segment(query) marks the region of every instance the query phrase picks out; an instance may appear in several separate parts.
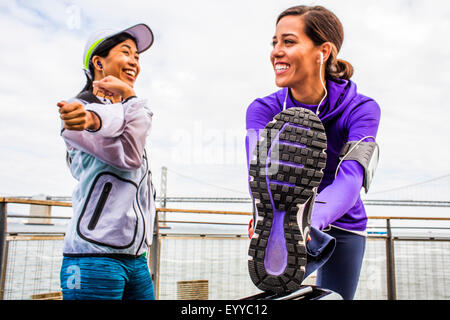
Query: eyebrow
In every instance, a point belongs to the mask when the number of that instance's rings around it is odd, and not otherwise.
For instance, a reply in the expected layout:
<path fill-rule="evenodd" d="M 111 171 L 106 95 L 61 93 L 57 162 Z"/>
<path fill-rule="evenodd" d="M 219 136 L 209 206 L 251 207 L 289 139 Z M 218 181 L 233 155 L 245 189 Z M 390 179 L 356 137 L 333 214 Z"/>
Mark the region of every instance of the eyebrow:
<path fill-rule="evenodd" d="M 284 38 L 289 36 L 293 36 L 297 38 L 299 37 L 295 34 L 293 33 L 285 33 L 281 35 L 282 39 L 284 36 Z M 276 35 L 274 35 L 272 39 L 276 39 Z"/>
<path fill-rule="evenodd" d="M 291 36 L 298 37 L 296 34 L 292 33 L 286 33 L 282 34 L 282 37 L 286 37 Z"/>
<path fill-rule="evenodd" d="M 131 48 L 132 47 L 127 44 L 122 44 L 121 47 L 128 47 L 126 48 L 130 49 L 130 51 L 134 50 Z M 138 54 L 137 50 L 135 53 Z"/>

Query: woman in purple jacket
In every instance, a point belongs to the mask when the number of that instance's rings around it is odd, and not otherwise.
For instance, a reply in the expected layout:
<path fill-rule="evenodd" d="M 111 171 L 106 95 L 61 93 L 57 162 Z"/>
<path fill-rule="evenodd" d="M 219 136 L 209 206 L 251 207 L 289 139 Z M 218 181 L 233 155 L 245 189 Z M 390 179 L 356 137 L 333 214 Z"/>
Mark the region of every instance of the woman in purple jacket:
<path fill-rule="evenodd" d="M 251 193 L 256 202 L 258 216 L 251 231 L 253 235 L 249 251 L 249 270 L 252 280 L 260 289 L 278 292 L 293 291 L 298 288 L 305 275 L 306 255 L 307 250 L 308 264 L 313 250 L 314 234 L 320 234 L 321 230 L 336 239 L 336 247 L 328 261 L 318 269 L 317 285 L 337 292 L 345 299 L 353 299 L 357 286 L 365 248 L 367 215 L 360 197 L 361 188 L 368 189 L 378 157 L 378 148 L 375 140 L 380 118 L 380 108 L 374 100 L 357 92 L 356 84 L 350 80 L 354 70 L 351 64 L 337 57 L 343 41 L 343 29 L 339 20 L 332 12 L 321 6 L 296 6 L 286 10 L 278 16 L 270 59 L 274 69 L 276 85 L 282 89 L 268 96 L 254 100 L 248 108 L 246 118 L 247 136 L 246 143 Z M 313 241 L 307 242 L 310 234 Z"/>

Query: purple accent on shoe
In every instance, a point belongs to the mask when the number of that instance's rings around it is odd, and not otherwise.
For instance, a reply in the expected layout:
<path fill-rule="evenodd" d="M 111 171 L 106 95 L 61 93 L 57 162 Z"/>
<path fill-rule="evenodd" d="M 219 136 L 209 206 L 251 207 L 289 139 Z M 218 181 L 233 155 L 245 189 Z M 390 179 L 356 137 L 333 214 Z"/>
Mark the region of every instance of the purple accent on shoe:
<path fill-rule="evenodd" d="M 280 140 L 278 143 L 281 145 L 293 146 L 299 148 L 305 148 L 307 147 L 303 144 L 293 142 L 284 140 Z"/>
<path fill-rule="evenodd" d="M 293 167 L 298 168 L 304 168 L 304 166 L 303 164 L 299 164 L 291 162 L 276 160 L 271 160 L 270 163 L 272 163 L 280 165 L 284 165 Z"/>
<path fill-rule="evenodd" d="M 300 125 L 292 123 L 286 123 L 283 127 L 284 130 L 284 126 L 288 125 L 289 126 L 302 129 L 305 130 L 311 130 L 309 129 L 311 128 Z"/>
<path fill-rule="evenodd" d="M 267 272 L 269 274 L 277 276 L 283 273 L 287 265 L 287 253 L 285 236 L 284 231 L 284 223 L 285 211 L 280 211 L 273 209 L 273 217 L 271 230 L 266 247 L 265 255 L 264 260 L 264 265 Z"/>
<path fill-rule="evenodd" d="M 272 152 L 272 149 L 275 144 L 276 143 L 272 143 L 268 152 L 267 159 L 268 157 L 269 161 L 267 161 L 267 163 L 265 167 L 265 176 L 267 188 L 269 195 L 270 201 L 273 209 L 275 206 L 273 200 L 271 191 L 269 186 L 269 182 L 268 175 L 269 177 L 268 170 L 268 166 L 270 162 L 270 157 Z M 277 135 L 274 140 L 275 141 L 279 139 L 279 135 L 280 135 L 284 127 L 283 125 L 283 127 L 277 134 Z"/>
<path fill-rule="evenodd" d="M 267 272 L 273 275 L 280 275 L 285 269 L 287 265 L 287 251 L 284 230 L 284 220 L 285 212 L 276 210 L 269 185 L 268 172 L 268 166 L 270 162 L 269 160 L 265 167 L 266 176 L 265 177 L 270 200 L 273 210 L 273 218 L 272 225 L 266 248 L 264 260 L 264 265 Z M 272 142 L 267 157 L 270 160 L 273 147 L 286 126 L 287 122 L 280 130 L 275 138 Z"/>
<path fill-rule="evenodd" d="M 269 180 L 270 185 L 271 184 L 274 184 L 283 186 L 294 187 L 294 188 L 297 187 L 295 184 L 285 183 L 287 182 L 282 182 L 274 180 Z"/>

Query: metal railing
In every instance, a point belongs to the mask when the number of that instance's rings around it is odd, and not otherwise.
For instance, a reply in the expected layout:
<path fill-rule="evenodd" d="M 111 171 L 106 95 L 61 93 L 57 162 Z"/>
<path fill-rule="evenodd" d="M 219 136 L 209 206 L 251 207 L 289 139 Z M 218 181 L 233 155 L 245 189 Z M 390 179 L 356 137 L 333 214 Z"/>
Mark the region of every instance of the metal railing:
<path fill-rule="evenodd" d="M 157 297 L 164 299 L 175 299 L 181 295 L 175 293 L 177 281 L 181 283 L 186 280 L 205 281 L 204 277 L 210 277 L 211 291 L 208 298 L 217 299 L 234 299 L 258 292 L 251 282 L 246 269 L 248 241 L 246 233 L 248 216 L 253 213 L 233 211 L 158 208 L 153 243 L 149 251 L 149 263 Z M 367 293 L 374 288 L 376 292 L 373 296 L 378 299 L 400 299 L 409 298 L 398 287 L 399 281 L 398 277 L 407 278 L 409 270 L 402 270 L 410 266 L 409 260 L 415 260 L 411 264 L 417 263 L 417 258 L 407 258 L 402 252 L 407 251 L 409 255 L 417 254 L 415 248 L 420 246 L 426 255 L 428 246 L 440 257 L 433 272 L 442 273 L 441 278 L 442 287 L 437 298 L 446 299 L 450 298 L 450 277 L 446 267 L 450 262 L 450 239 L 447 235 L 440 238 L 432 237 L 399 236 L 392 231 L 404 228 L 412 229 L 421 229 L 425 227 L 409 226 L 393 226 L 392 221 L 450 221 L 450 218 L 425 217 L 369 217 L 369 221 L 385 221 L 385 224 L 369 228 L 368 242 L 357 295 L 363 299 L 373 297 Z M 62 260 L 62 244 L 63 234 L 59 231 L 38 234 L 34 232 L 13 234 L 7 230 L 7 219 L 37 219 L 50 218 L 46 216 L 7 213 L 8 204 L 34 205 L 56 207 L 71 207 L 71 202 L 33 200 L 17 198 L 0 198 L 0 299 L 4 298 L 5 288 L 10 278 L 19 273 L 22 277 L 18 283 L 21 288 L 9 288 L 9 293 L 18 290 L 26 291 L 27 282 L 32 282 L 26 275 L 35 281 L 48 277 L 48 284 L 46 288 L 38 288 L 38 284 L 25 295 L 17 295 L 19 299 L 58 290 L 60 260 Z M 18 265 L 12 251 L 22 252 L 32 263 L 39 264 L 23 271 Z M 34 262 L 33 257 L 43 256 L 49 246 L 53 248 L 46 261 Z M 219 216 L 224 217 L 240 217 L 247 220 L 243 223 L 215 218 Z M 172 227 L 181 225 L 196 225 L 194 232 L 181 229 Z M 431 228 L 449 231 L 449 227 L 439 226 Z M 71 218 L 51 215 L 51 219 L 69 219 Z M 224 228 L 213 230 L 214 227 L 235 228 L 224 233 Z M 164 214 L 165 220 L 157 219 L 160 213 Z M 309 284 L 314 284 L 314 274 L 309 280 Z M 416 280 L 407 280 L 417 287 Z M 166 213 L 177 217 L 166 218 Z M 19 246 L 26 243 L 30 245 L 23 248 Z M 213 221 L 204 217 L 214 217 Z M 430 246 L 431 242 L 440 246 Z M 395 265 L 400 263 L 400 269 Z M 427 297 L 419 296 L 422 300 Z M 195 217 L 201 215 L 201 219 Z M 423 273 L 427 267 L 423 267 Z M 34 246 L 30 244 L 36 242 Z"/>

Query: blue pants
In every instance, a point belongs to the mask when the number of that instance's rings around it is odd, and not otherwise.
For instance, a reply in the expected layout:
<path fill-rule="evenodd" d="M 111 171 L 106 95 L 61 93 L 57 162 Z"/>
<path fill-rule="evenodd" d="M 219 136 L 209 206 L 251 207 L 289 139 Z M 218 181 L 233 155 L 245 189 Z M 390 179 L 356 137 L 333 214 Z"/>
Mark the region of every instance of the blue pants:
<path fill-rule="evenodd" d="M 103 299 L 112 300 L 155 300 L 153 285 L 145 256 L 137 258 L 84 257 L 64 257 L 60 274 L 61 286 L 64 300 L 99 300 Z"/>
<path fill-rule="evenodd" d="M 325 232 L 336 239 L 336 246 L 334 251 L 329 260 L 318 270 L 316 286 L 323 288 L 329 289 L 340 294 L 346 300 L 353 300 L 358 284 L 365 249 L 366 237 L 332 227 L 332 228 Z"/>

